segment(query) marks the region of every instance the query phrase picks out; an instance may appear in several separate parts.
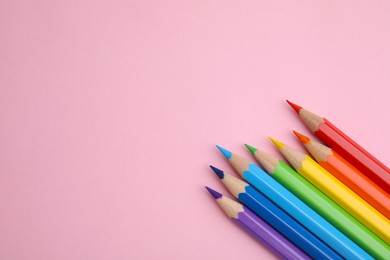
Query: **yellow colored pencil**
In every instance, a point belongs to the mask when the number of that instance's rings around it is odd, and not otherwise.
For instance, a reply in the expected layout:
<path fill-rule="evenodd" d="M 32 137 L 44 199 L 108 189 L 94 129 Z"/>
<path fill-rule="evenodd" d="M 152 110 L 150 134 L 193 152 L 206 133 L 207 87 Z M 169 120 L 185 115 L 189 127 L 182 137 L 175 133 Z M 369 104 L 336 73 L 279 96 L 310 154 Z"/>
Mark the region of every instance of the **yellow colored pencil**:
<path fill-rule="evenodd" d="M 353 216 L 368 228 L 387 243 L 390 244 L 390 221 L 369 204 L 323 168 L 309 156 L 286 145 L 276 140 L 272 139 L 272 141 L 282 154 L 296 170 L 300 174 L 330 198 L 342 207 Z"/>

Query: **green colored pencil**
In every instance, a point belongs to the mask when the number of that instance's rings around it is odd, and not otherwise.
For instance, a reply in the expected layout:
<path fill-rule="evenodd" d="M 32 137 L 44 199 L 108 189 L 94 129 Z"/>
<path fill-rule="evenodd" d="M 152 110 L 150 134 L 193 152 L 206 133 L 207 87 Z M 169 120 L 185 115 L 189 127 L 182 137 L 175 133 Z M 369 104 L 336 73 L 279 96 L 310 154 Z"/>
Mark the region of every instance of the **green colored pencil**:
<path fill-rule="evenodd" d="M 319 190 L 296 172 L 284 162 L 251 146 L 246 144 L 246 146 L 256 159 L 270 175 L 274 179 L 303 201 L 325 219 L 327 220 L 372 256 L 377 259 L 390 259 L 390 246 L 367 228 Z"/>

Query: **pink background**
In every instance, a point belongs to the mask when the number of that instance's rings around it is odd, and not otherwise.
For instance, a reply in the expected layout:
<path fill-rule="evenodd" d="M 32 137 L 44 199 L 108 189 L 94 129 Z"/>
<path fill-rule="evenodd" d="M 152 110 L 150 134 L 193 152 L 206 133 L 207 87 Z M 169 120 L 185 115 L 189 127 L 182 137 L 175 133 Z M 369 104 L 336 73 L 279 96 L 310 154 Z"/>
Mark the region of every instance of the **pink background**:
<path fill-rule="evenodd" d="M 277 155 L 267 138 L 267 134 L 301 149 L 290 130 L 308 132 L 285 102 L 286 98 L 328 118 L 386 164 L 390 163 L 388 153 L 390 125 L 389 85 L 390 79 L 390 1 L 220 1 L 42 1 L 3 0 L 0 4 L 0 203 L 0 259 L 272 259 L 271 254 L 230 222 L 203 188 L 205 184 L 227 193 L 208 167 L 209 163 L 231 172 L 230 168 L 213 145 L 219 144 L 251 159 L 242 143 L 246 142 Z"/>

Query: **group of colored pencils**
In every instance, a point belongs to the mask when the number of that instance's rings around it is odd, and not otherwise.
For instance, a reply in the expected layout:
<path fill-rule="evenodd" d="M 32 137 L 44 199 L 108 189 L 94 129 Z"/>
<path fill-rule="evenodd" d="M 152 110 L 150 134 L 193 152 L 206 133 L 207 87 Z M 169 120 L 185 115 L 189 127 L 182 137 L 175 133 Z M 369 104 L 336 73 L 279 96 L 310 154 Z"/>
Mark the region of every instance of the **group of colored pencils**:
<path fill-rule="evenodd" d="M 275 254 L 284 259 L 390 259 L 390 169 L 327 120 L 291 102 L 287 101 L 314 135 L 325 144 L 317 142 L 304 135 L 294 131 L 294 133 L 312 157 L 274 139 L 270 138 L 273 143 L 290 165 L 279 159 L 247 144 L 245 145 L 262 168 L 246 159 L 218 146 L 217 147 L 242 179 L 235 177 L 213 166 L 211 168 L 230 192 L 239 202 L 229 198 L 208 187 L 207 189 L 230 218 L 271 249 Z"/>

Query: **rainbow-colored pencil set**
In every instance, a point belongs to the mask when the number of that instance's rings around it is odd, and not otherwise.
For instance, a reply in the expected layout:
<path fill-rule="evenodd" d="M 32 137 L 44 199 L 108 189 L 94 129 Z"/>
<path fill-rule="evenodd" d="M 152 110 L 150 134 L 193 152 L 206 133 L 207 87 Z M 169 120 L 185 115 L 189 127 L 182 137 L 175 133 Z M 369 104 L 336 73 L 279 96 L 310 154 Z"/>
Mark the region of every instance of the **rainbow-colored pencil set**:
<path fill-rule="evenodd" d="M 314 135 L 325 144 L 320 144 L 297 132 L 293 131 L 312 157 L 271 138 L 271 140 L 291 166 L 280 160 L 250 145 L 245 145 L 263 168 L 219 146 L 216 146 L 243 180 L 232 176 L 213 166 L 211 168 L 230 192 L 239 202 L 226 197 L 208 187 L 207 189 L 230 218 L 267 246 L 281 258 L 294 259 L 390 259 L 390 169 L 379 161 L 327 120 L 287 101 Z"/>

